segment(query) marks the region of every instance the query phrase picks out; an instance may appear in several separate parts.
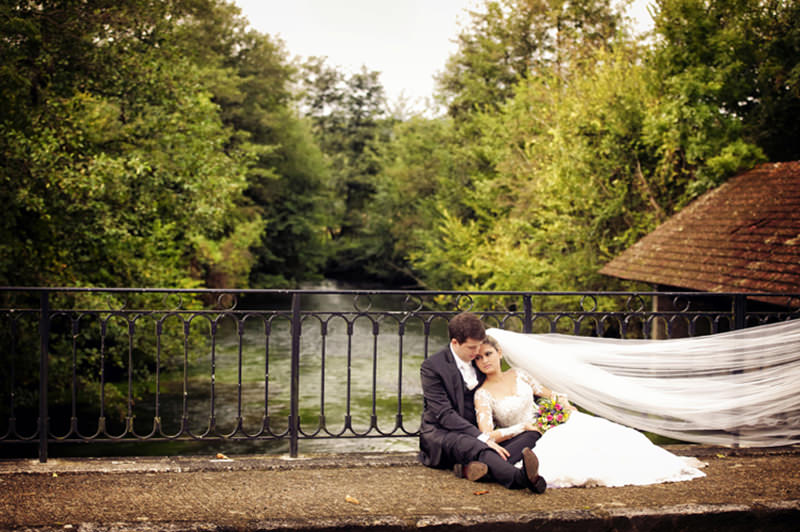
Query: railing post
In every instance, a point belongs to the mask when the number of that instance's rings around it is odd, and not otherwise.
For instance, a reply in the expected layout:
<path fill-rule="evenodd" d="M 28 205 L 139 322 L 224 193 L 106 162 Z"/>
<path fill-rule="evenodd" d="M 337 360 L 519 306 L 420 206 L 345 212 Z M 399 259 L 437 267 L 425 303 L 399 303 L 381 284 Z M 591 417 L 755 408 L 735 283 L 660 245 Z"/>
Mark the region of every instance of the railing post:
<path fill-rule="evenodd" d="M 736 330 L 744 329 L 746 324 L 746 296 L 742 294 L 734 294 L 734 303 L 733 313 L 734 321 L 733 328 Z M 734 440 L 732 444 L 733 448 L 740 448 L 739 437 L 739 430 L 734 431 Z M 743 372 L 742 370 L 735 370 L 731 373 L 736 374 Z"/>
<path fill-rule="evenodd" d="M 40 370 L 39 403 L 39 461 L 44 464 L 47 460 L 48 452 L 49 414 L 48 409 L 48 393 L 49 344 L 50 318 L 49 293 L 45 291 L 40 294 L 40 320 L 39 324 L 40 340 Z"/>
<path fill-rule="evenodd" d="M 299 422 L 299 365 L 300 351 L 301 317 L 300 294 L 295 292 L 292 297 L 292 318 L 291 363 L 290 407 L 290 418 L 289 422 L 290 440 L 290 456 L 294 458 L 298 456 Z"/>
<path fill-rule="evenodd" d="M 524 314 L 523 332 L 527 334 L 532 333 L 532 321 L 533 317 L 532 306 L 532 296 L 529 294 L 525 294 L 523 297 L 524 310 Z"/>
<path fill-rule="evenodd" d="M 734 315 L 734 329 L 738 330 L 740 329 L 744 329 L 746 324 L 746 314 L 747 300 L 745 295 L 741 294 L 736 294 L 734 297 L 734 307 L 733 311 Z"/>

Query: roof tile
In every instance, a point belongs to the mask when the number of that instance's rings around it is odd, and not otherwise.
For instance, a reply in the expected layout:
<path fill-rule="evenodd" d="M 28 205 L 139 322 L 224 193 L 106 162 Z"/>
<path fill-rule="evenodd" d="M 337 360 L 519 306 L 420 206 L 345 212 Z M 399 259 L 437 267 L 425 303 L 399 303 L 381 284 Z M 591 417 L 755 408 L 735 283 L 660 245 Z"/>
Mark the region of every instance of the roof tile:
<path fill-rule="evenodd" d="M 648 235 L 605 265 L 600 272 L 606 275 L 693 290 L 714 291 L 800 293 L 800 161 L 764 164 L 734 177 L 724 184 L 700 197 Z"/>

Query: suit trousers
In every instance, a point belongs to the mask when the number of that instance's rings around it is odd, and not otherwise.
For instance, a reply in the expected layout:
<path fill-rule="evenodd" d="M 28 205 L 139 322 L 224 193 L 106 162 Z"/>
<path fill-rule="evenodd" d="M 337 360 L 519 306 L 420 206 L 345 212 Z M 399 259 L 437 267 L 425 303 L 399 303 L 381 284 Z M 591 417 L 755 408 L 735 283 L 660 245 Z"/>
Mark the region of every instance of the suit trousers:
<path fill-rule="evenodd" d="M 540 433 L 533 431 L 527 431 L 499 444 L 511 453 L 507 460 L 503 459 L 496 451 L 490 448 L 485 449 L 478 455 L 477 460 L 486 464 L 493 480 L 507 488 L 514 489 L 526 488 L 530 484 L 523 468 L 518 468 L 514 465 L 522 459 L 522 452 L 525 447 L 534 448 L 536 441 L 541 437 Z"/>

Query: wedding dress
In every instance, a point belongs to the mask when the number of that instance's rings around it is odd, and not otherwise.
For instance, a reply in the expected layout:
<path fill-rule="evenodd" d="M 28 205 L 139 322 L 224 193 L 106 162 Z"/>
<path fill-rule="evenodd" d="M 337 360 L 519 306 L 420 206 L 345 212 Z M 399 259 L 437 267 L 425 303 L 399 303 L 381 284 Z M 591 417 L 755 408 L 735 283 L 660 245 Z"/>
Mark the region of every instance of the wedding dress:
<path fill-rule="evenodd" d="M 598 417 L 575 411 L 571 413 L 567 421 L 546 431 L 533 448 L 540 462 L 540 474 L 546 479 L 548 487 L 642 485 L 666 482 L 682 481 L 705 476 L 698 468 L 702 463 L 693 458 L 679 457 L 653 444 L 640 432 Z M 525 370 L 516 369 L 516 394 L 498 399 L 483 387 L 475 393 L 476 408 L 480 412 L 490 412 L 491 420 L 481 416 L 480 421 L 488 422 L 490 426 L 507 427 L 535 421 L 539 411 L 534 401 L 534 393 L 540 385 Z"/>

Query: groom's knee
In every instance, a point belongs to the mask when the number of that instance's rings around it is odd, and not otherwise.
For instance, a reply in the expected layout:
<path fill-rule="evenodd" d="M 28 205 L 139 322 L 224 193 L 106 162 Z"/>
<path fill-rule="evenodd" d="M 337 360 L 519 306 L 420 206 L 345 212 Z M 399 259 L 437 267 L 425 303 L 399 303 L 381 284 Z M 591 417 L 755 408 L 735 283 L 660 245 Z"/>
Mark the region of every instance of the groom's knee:
<path fill-rule="evenodd" d="M 540 433 L 533 431 L 526 431 L 505 442 L 503 446 L 509 451 L 510 455 L 509 460 L 515 462 L 522 458 L 522 450 L 526 448 L 534 448 L 541 435 Z"/>
<path fill-rule="evenodd" d="M 481 452 L 487 448 L 486 444 L 480 441 L 473 436 L 461 433 L 450 433 L 445 438 L 443 442 L 443 447 L 447 455 L 452 459 L 454 463 L 461 463 L 463 464 L 476 459 Z"/>

